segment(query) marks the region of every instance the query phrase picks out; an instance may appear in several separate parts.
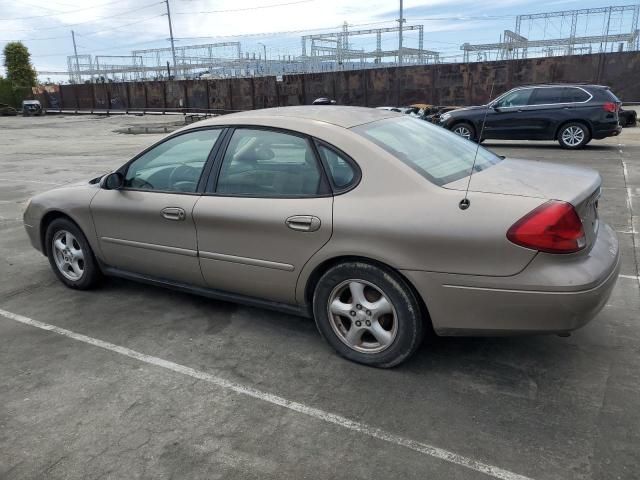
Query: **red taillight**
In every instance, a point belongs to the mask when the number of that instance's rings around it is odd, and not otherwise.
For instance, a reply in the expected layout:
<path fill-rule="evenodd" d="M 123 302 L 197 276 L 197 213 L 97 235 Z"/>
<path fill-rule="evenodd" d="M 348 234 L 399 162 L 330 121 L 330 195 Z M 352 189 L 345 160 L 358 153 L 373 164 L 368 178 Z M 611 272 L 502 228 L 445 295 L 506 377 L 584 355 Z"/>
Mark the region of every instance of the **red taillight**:
<path fill-rule="evenodd" d="M 511 242 L 521 246 L 549 253 L 575 253 L 586 246 L 586 238 L 582 223 L 574 207 L 570 203 L 559 201 L 549 201 L 523 217 L 508 230 L 507 237 Z"/>
<path fill-rule="evenodd" d="M 616 103 L 612 102 L 605 102 L 603 105 L 603 109 L 608 112 L 614 113 L 618 110 L 618 106 Z"/>

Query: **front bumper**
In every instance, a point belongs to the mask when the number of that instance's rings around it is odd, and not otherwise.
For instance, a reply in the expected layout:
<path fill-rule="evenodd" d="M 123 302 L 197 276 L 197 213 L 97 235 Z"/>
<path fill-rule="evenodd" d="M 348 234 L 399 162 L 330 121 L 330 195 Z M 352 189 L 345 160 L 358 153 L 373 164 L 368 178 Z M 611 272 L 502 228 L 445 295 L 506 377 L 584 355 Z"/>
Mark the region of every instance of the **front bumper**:
<path fill-rule="evenodd" d="M 608 225 L 601 224 L 594 246 L 588 254 L 562 256 L 539 253 L 521 273 L 508 277 L 486 277 L 444 274 L 418 271 L 402 271 L 422 296 L 428 308 L 435 332 L 441 335 L 485 335 L 568 332 L 583 326 L 596 316 L 606 304 L 617 280 L 620 267 L 620 254 L 616 235 Z"/>

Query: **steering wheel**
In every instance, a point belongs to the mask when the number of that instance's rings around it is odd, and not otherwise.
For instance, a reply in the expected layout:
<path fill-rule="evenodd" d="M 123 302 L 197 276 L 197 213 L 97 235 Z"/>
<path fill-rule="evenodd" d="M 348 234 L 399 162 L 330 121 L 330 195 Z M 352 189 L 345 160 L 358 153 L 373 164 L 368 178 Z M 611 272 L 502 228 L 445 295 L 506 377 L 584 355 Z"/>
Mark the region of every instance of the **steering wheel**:
<path fill-rule="evenodd" d="M 152 184 L 142 178 L 134 177 L 130 182 L 130 186 L 134 188 L 139 189 L 154 190 L 155 188 Z"/>
<path fill-rule="evenodd" d="M 199 170 L 193 167 L 183 164 L 182 164 L 175 167 L 169 176 L 169 187 L 182 191 L 194 191 L 196 186 L 199 174 Z"/>

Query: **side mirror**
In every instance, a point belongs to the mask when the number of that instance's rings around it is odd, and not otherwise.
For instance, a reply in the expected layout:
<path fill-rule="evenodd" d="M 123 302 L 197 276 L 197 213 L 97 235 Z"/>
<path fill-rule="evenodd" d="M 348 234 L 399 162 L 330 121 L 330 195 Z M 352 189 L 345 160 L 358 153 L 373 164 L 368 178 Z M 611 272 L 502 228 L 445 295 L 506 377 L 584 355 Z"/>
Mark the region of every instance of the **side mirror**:
<path fill-rule="evenodd" d="M 105 178 L 102 183 L 102 188 L 108 190 L 117 190 L 123 187 L 124 181 L 124 176 L 119 172 L 115 172 L 108 174 Z"/>

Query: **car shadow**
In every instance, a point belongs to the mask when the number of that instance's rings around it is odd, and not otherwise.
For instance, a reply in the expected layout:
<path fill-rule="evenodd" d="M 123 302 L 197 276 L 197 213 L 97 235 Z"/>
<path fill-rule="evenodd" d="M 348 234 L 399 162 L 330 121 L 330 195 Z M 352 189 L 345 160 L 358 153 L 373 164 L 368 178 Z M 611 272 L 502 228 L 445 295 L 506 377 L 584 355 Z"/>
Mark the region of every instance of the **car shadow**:
<path fill-rule="evenodd" d="M 605 144 L 590 144 L 582 149 L 576 150 L 570 150 L 564 149 L 557 144 L 551 143 L 539 143 L 535 142 L 527 143 L 509 143 L 487 142 L 483 142 L 482 146 L 486 148 L 518 148 L 534 150 L 556 150 L 564 152 L 592 150 L 597 151 L 604 151 L 617 150 L 617 145 Z"/>
<path fill-rule="evenodd" d="M 556 336 L 550 335 L 478 337 L 440 337 L 430 334 L 415 355 L 394 369 L 412 375 L 424 375 L 457 373 L 466 376 L 471 370 L 486 376 L 498 374 L 506 368 L 511 378 L 524 378 L 528 374 L 519 366 L 536 365 L 545 369 L 546 364 L 561 357 L 570 356 L 572 350 Z M 299 341 L 324 343 L 312 319 L 256 307 L 247 306 L 118 278 L 109 277 L 105 281 L 101 289 L 116 296 L 124 295 L 141 300 L 144 305 L 146 300 L 162 295 L 164 308 L 176 309 L 175 319 L 167 319 L 166 328 L 172 331 L 188 332 L 191 328 L 208 335 L 225 335 L 224 331 L 235 319 L 247 324 L 241 328 L 256 327 L 265 332 L 270 331 L 274 334 L 267 339 L 277 341 L 272 347 L 275 351 L 279 350 L 279 342 L 293 334 Z M 188 318 L 191 314 L 198 317 L 198 327 L 189 324 Z M 208 323 L 201 331 L 203 317 Z M 354 364 L 352 368 L 370 368 Z M 325 345 L 326 349 L 331 350 L 330 345 Z M 187 313 L 191 308 L 193 313 Z"/>

